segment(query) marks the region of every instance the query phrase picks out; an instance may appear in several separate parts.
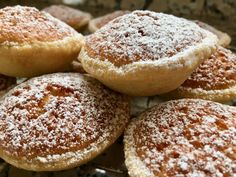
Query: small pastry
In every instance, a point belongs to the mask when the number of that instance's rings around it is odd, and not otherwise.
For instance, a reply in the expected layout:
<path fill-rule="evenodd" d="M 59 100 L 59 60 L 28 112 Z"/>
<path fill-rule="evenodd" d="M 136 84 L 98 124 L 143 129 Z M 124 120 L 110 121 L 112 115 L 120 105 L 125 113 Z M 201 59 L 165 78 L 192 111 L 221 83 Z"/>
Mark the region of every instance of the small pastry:
<path fill-rule="evenodd" d="M 94 33 L 86 37 L 85 44 L 81 50 L 79 58 L 85 71 L 112 89 L 129 95 L 138 96 L 150 96 L 168 92 L 175 89 L 180 86 L 195 69 L 207 58 L 215 51 L 217 42 L 217 37 L 213 34 L 201 28 L 191 21 L 171 15 L 149 11 L 143 11 L 139 10 L 128 14 L 124 15 L 113 20 Z"/>
<path fill-rule="evenodd" d="M 150 109 L 145 112 L 137 118 L 132 120 L 125 132 L 124 140 L 125 156 L 125 162 L 128 169 L 128 172 L 131 177 L 138 177 L 183 176 L 190 177 L 197 176 L 201 177 L 210 176 L 236 176 L 236 109 L 235 107 L 198 99 L 183 99 L 181 100 L 174 100 L 161 104 Z"/>
<path fill-rule="evenodd" d="M 98 155 L 114 142 L 123 132 L 129 120 L 129 106 L 127 97 L 108 89 L 98 81 L 90 77 L 76 73 L 59 73 L 55 74 L 45 75 L 31 79 L 17 86 L 3 96 L 0 102 L 0 157 L 12 165 L 23 169 L 37 171 L 56 171 L 75 167 L 85 163 Z"/>
<path fill-rule="evenodd" d="M 7 7 L 0 9 L 0 31 L 1 29 L 0 38 L 0 73 L 10 76 L 17 77 L 28 77 L 65 70 L 77 56 L 84 41 L 82 35 L 78 33 L 72 28 L 64 23 L 45 12 L 41 12 L 35 8 L 31 7 L 17 6 Z"/>
<path fill-rule="evenodd" d="M 42 10 L 50 14 L 54 17 L 64 22 L 78 31 L 79 31 L 85 27 L 88 24 L 92 17 L 91 14 L 90 14 L 86 12 L 63 5 L 52 5 L 50 6 L 45 8 Z"/>

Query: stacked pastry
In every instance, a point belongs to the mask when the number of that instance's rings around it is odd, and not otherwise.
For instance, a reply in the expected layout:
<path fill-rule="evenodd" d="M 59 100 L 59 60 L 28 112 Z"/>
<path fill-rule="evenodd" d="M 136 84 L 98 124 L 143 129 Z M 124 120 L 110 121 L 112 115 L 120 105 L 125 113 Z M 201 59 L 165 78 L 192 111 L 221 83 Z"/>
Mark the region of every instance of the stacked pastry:
<path fill-rule="evenodd" d="M 229 50 L 225 48 L 218 46 L 217 51 L 211 55 L 211 57 L 204 61 L 188 78 L 182 85 L 175 90 L 165 95 L 170 98 L 200 98 L 214 101 L 223 102 L 229 102 L 236 97 L 236 91 L 235 87 L 236 81 L 236 55 Z"/>
<path fill-rule="evenodd" d="M 117 12 L 91 21 L 89 27 L 93 26 L 95 32 L 85 38 L 70 26 L 80 26 L 73 24 L 67 25 L 54 17 L 60 18 L 69 24 L 74 17 L 70 16 L 70 20 L 66 21 L 65 12 L 70 10 L 74 16 L 81 14 L 69 8 L 61 6 L 53 6 L 42 11 L 29 7 L 14 6 L 4 8 L 0 10 L 1 41 L 0 72 L 8 76 L 19 77 L 34 77 L 16 86 L 5 94 L 0 100 L 0 157 L 14 166 L 28 170 L 41 171 L 51 171 L 71 168 L 85 163 L 97 156 L 113 143 L 124 132 L 124 139 L 126 164 L 130 176 L 236 176 L 236 107 L 194 98 L 210 99 L 216 101 L 227 101 L 235 96 L 234 92 L 235 82 L 235 55 L 229 50 L 219 46 L 223 42 L 225 46 L 231 41 L 221 40 L 227 35 L 215 35 L 208 30 L 191 21 L 171 15 L 149 11 Z M 170 97 L 188 97 L 193 99 L 172 100 L 153 107 L 135 118 L 128 124 L 130 116 L 129 96 L 152 96 L 166 93 Z M 54 73 L 67 71 L 69 66 L 77 57 L 87 74 L 69 72 L 65 73 Z"/>
<path fill-rule="evenodd" d="M 98 31 L 90 35 L 86 39 L 85 44 L 82 48 L 80 53 L 79 58 L 85 70 L 104 84 L 117 91 L 131 95 L 140 96 L 149 96 L 164 93 L 173 90 L 182 84 L 192 72 L 198 66 L 215 51 L 217 40 L 216 36 L 209 32 L 201 28 L 197 25 L 187 20 L 175 17 L 171 15 L 146 11 L 134 11 L 134 12 L 115 19 L 103 27 Z"/>

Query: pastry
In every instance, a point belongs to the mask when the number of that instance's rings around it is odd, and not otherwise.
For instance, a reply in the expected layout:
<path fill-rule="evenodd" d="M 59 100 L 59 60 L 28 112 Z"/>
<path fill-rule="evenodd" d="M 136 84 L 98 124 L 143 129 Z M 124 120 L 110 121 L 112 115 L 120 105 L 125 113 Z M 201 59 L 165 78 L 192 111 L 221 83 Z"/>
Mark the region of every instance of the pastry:
<path fill-rule="evenodd" d="M 57 18 L 62 21 L 69 25 L 75 29 L 79 31 L 85 27 L 91 19 L 92 18 L 91 14 L 90 14 L 86 12 L 63 5 L 52 5 L 50 6 L 45 8 L 42 10 L 50 14 L 54 17 Z"/>
<path fill-rule="evenodd" d="M 196 20 L 195 19 L 195 23 L 198 24 L 198 25 L 206 30 L 207 30 L 213 33 L 217 36 L 219 41 L 218 40 L 218 45 L 220 45 L 224 47 L 230 46 L 229 45 L 231 41 L 231 37 L 228 34 L 217 29 L 212 26 L 209 25 L 203 22 Z"/>
<path fill-rule="evenodd" d="M 28 77 L 54 72 L 61 71 L 68 67 L 72 60 L 76 58 L 83 42 L 83 36 L 67 25 L 45 12 L 41 12 L 35 8 L 31 7 L 17 6 L 7 7 L 0 9 L 0 28 L 1 32 L 0 37 L 0 73 L 10 76 L 19 77 Z"/>
<path fill-rule="evenodd" d="M 174 100 L 161 104 L 150 109 L 143 113 L 140 117 L 132 120 L 125 132 L 124 140 L 125 150 L 125 161 L 130 177 L 136 177 L 172 176 L 197 176 L 201 177 L 210 176 L 236 176 L 236 108 L 231 106 L 225 105 L 218 103 L 197 99 L 183 99 L 181 100 Z"/>
<path fill-rule="evenodd" d="M 232 100 L 236 98 L 236 55 L 229 50 L 219 46 L 216 52 L 212 54 L 210 58 L 204 61 L 188 78 L 180 87 L 173 91 L 163 96 L 171 99 L 176 98 L 198 98 L 215 101 L 222 102 L 227 102 Z"/>
<path fill-rule="evenodd" d="M 144 11 L 138 10 L 117 18 L 110 22 L 94 33 L 86 37 L 85 44 L 80 51 L 79 58 L 85 71 L 112 89 L 129 95 L 138 96 L 149 96 L 164 93 L 175 89 L 182 84 L 193 71 L 197 67 L 216 50 L 217 36 L 201 28 L 194 23 L 187 20 L 170 15 L 148 11 Z"/>
<path fill-rule="evenodd" d="M 45 75 L 31 79 L 19 85 L 6 94 L 0 101 L 0 157 L 12 165 L 23 169 L 37 171 L 53 171 L 66 169 L 75 167 L 85 163 L 99 154 L 115 141 L 123 132 L 126 125 L 129 119 L 129 107 L 128 100 L 125 96 L 108 89 L 96 80 L 88 76 L 75 73 L 60 73 L 56 74 Z"/>
<path fill-rule="evenodd" d="M 126 14 L 130 13 L 130 11 L 124 10 L 118 10 L 113 12 L 100 17 L 95 18 L 89 21 L 89 25 L 88 26 L 89 31 L 93 33 L 94 32 L 96 31 L 109 22 L 116 18 Z"/>

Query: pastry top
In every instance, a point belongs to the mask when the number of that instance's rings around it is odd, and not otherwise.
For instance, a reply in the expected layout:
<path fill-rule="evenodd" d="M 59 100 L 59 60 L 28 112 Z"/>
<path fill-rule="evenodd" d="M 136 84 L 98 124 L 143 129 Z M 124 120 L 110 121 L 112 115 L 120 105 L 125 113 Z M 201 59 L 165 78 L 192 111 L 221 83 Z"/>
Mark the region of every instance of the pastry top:
<path fill-rule="evenodd" d="M 94 33 L 90 35 L 86 38 L 86 42 L 85 49 L 89 56 L 96 59 L 109 61 L 117 67 L 139 61 L 147 61 L 164 60 L 177 54 L 184 51 L 190 47 L 202 42 L 207 37 L 215 36 L 209 32 L 201 28 L 194 23 L 187 20 L 170 15 L 148 11 L 137 10 L 129 14 L 124 15 L 113 20 Z"/>
<path fill-rule="evenodd" d="M 91 19 L 91 15 L 89 13 L 83 12 L 77 9 L 72 8 L 64 5 L 53 5 L 48 7 L 42 10 L 46 12 L 47 12 L 53 16 L 53 17 L 57 18 L 71 26 L 76 26 L 80 24 L 80 23 L 84 23 L 86 21 L 87 24 L 90 19 Z"/>
<path fill-rule="evenodd" d="M 116 11 L 115 11 L 106 15 L 96 18 L 92 20 L 95 24 L 97 28 L 100 28 L 112 20 L 120 16 L 130 13 L 130 11 L 124 10 L 118 10 Z"/>
<path fill-rule="evenodd" d="M 163 103 L 142 114 L 140 118 L 134 125 L 133 130 L 134 145 L 138 156 L 147 167 L 157 176 L 180 176 L 184 175 L 189 176 L 233 176 L 236 172 L 236 164 L 235 160 L 236 146 L 236 111 L 235 107 L 228 106 L 213 102 L 195 99 L 185 99 L 181 100 L 176 100 Z"/>
<path fill-rule="evenodd" d="M 18 44 L 31 43 L 39 41 L 40 42 L 49 42 L 54 41 L 61 40 L 67 37 L 73 36 L 77 34 L 77 32 L 67 25 L 48 14 L 44 12 L 41 12 L 37 9 L 33 7 L 27 7 L 17 5 L 19 6 L 7 7 L 0 9 L 0 28 L 1 32 L 0 37 L 0 45 L 10 45 L 15 43 Z"/>
<path fill-rule="evenodd" d="M 60 155 L 71 153 L 86 149 L 90 145 L 96 141 L 101 140 L 105 140 L 109 141 L 109 138 L 115 129 L 128 121 L 129 115 L 129 109 L 126 97 L 118 93 L 111 91 L 94 79 L 89 77 L 74 73 L 58 73 L 39 77 L 31 79 L 13 89 L 1 99 L 0 110 L 0 149 L 7 153 L 19 158 L 25 158 L 29 160 L 33 159 L 37 159 L 42 162 L 46 162 L 60 157 Z"/>
<path fill-rule="evenodd" d="M 205 90 L 215 90 L 224 89 L 235 85 L 236 83 L 236 55 L 229 50 L 219 46 L 217 50 L 214 54 L 212 54 L 210 58 L 204 61 L 188 78 L 181 86 L 181 87 L 194 89 L 197 88 L 201 88 Z"/>

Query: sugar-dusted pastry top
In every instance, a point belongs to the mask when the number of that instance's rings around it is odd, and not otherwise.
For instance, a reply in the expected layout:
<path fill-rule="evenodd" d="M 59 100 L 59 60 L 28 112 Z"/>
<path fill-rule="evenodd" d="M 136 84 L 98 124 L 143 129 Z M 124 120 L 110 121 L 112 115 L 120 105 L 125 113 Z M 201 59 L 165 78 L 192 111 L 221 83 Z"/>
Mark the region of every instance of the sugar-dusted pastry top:
<path fill-rule="evenodd" d="M 74 73 L 56 74 L 47 75 L 32 79 L 18 86 L 12 90 L 1 100 L 0 109 L 0 149 L 7 153 L 19 158 L 23 157 L 29 160 L 36 158 L 49 160 L 56 157 L 66 153 L 81 151 L 99 139 L 103 141 L 108 141 L 113 132 L 118 127 L 122 126 L 128 121 L 129 113 L 129 109 L 127 101 L 125 97 L 118 93 L 111 91 L 94 79 L 89 77 Z"/>
<path fill-rule="evenodd" d="M 201 42 L 205 38 L 207 37 L 207 32 L 194 23 L 187 20 L 170 15 L 148 11 L 140 11 L 138 10 L 115 19 L 104 26 L 102 28 L 86 38 L 86 44 L 85 49 L 90 57 L 102 60 L 107 60 L 117 66 L 120 66 L 139 61 L 153 61 L 162 59 L 173 56 L 180 52 L 184 52 L 184 50 Z"/>
<path fill-rule="evenodd" d="M 75 35 L 76 33 L 74 30 L 62 22 L 56 19 L 45 12 L 41 12 L 37 9 L 33 7 L 17 6 L 7 7 L 0 9 L 0 45 L 19 43 L 31 43 L 37 41 L 45 42 L 52 41 L 62 40 L 66 37 Z"/>
<path fill-rule="evenodd" d="M 181 86 L 181 87 L 188 88 L 201 88 L 205 90 L 216 90 L 228 88 L 236 84 L 236 55 L 229 50 L 219 46 L 217 50 L 214 54 L 212 54 L 210 58 L 202 63 Z"/>
<path fill-rule="evenodd" d="M 133 130 L 134 141 L 137 154 L 146 166 L 157 176 L 180 176 L 184 175 L 189 176 L 234 176 L 236 173 L 236 120 L 236 108 L 213 102 L 195 99 L 183 99 L 181 100 L 176 100 L 163 103 L 146 112 L 140 117 L 143 120 L 138 121 Z"/>

